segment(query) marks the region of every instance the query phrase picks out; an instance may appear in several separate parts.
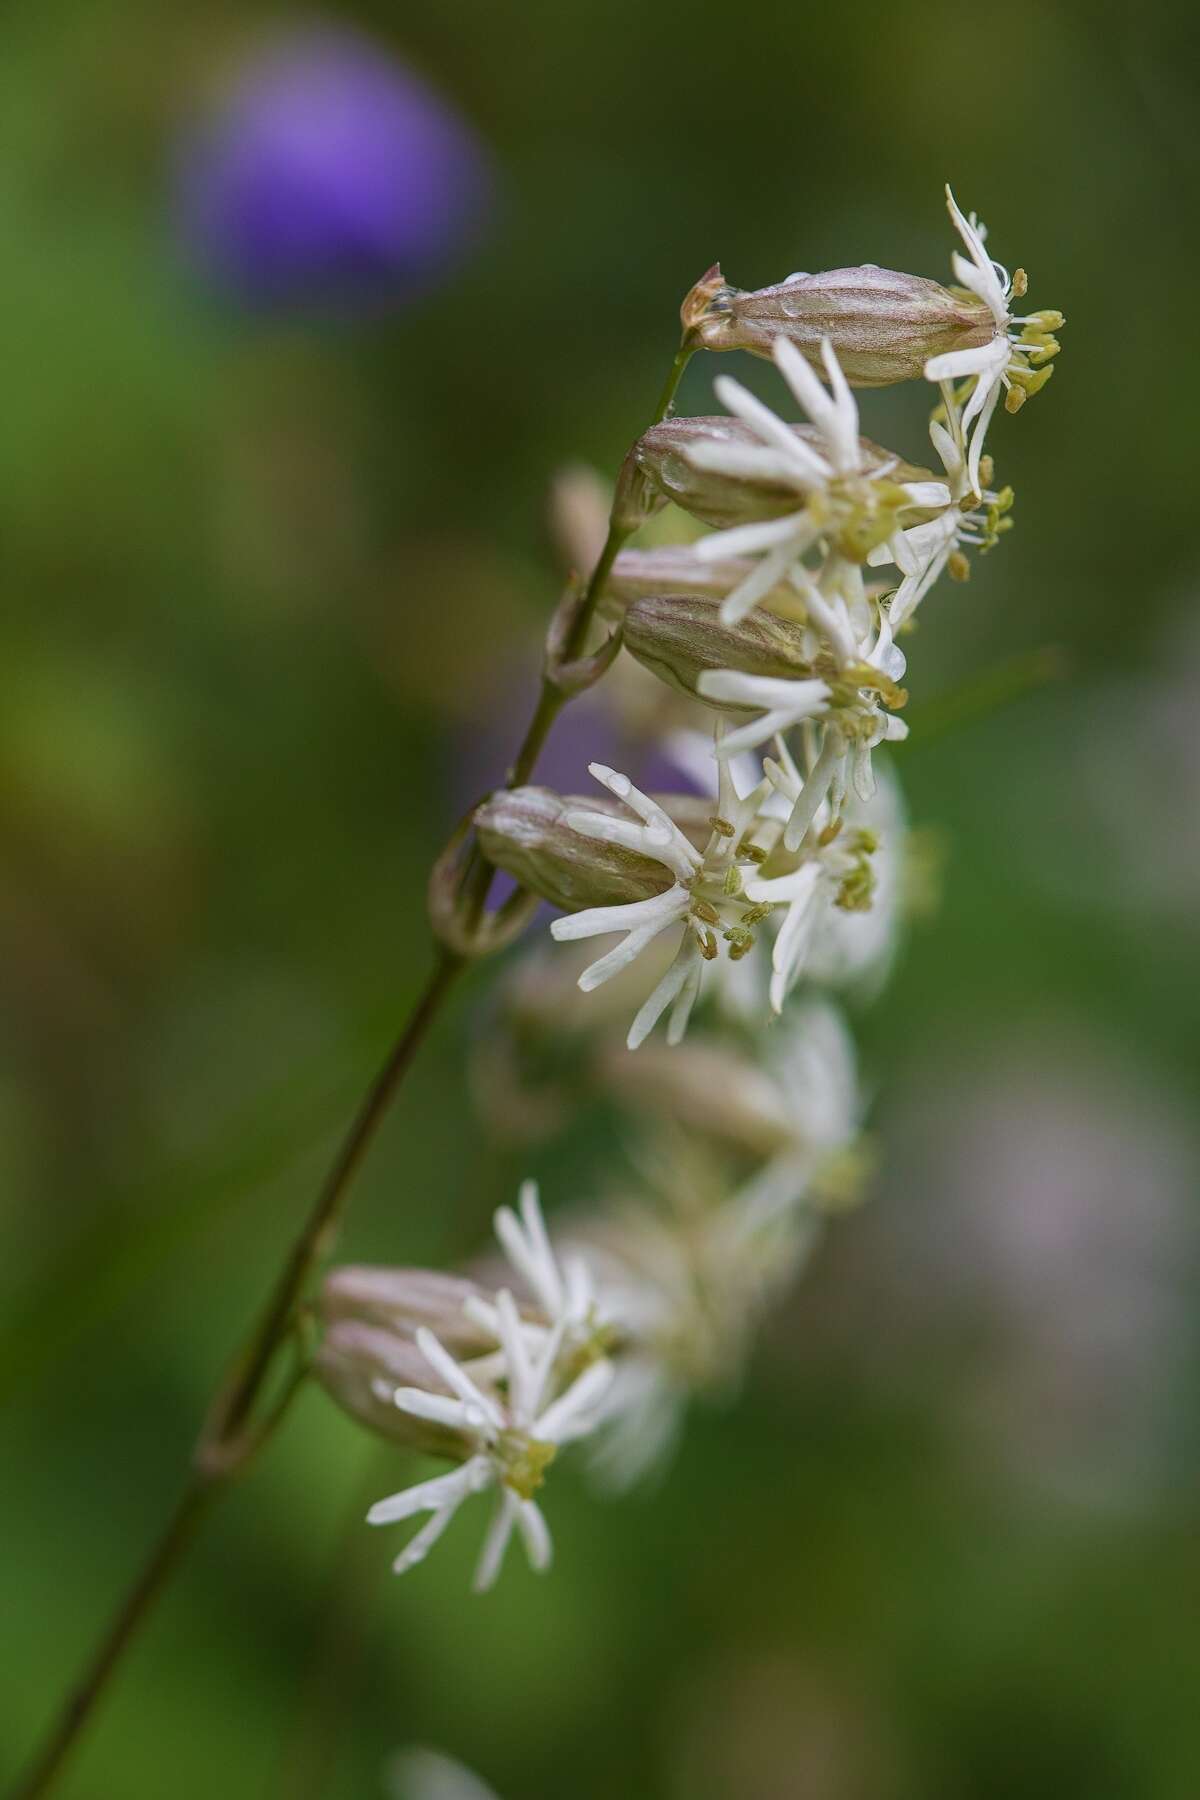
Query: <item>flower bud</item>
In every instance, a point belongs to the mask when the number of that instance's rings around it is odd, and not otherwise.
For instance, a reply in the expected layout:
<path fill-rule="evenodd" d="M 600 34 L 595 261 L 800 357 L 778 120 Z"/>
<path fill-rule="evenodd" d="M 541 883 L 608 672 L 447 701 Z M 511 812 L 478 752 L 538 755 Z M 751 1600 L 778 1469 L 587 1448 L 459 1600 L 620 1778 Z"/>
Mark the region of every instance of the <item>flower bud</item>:
<path fill-rule="evenodd" d="M 998 332 L 992 312 L 982 301 L 962 290 L 950 291 L 936 281 L 867 265 L 812 274 L 798 274 L 782 283 L 756 291 L 744 291 L 710 281 L 702 297 L 699 288 L 692 291 L 693 330 L 699 342 L 712 351 L 741 349 L 769 357 L 774 338 L 784 336 L 819 370 L 821 340 L 829 338 L 847 380 L 854 386 L 879 386 L 923 376 L 925 362 L 931 357 L 987 344 Z"/>
<path fill-rule="evenodd" d="M 723 415 L 711 417 L 670 418 L 650 428 L 632 449 L 629 459 L 662 500 L 670 500 L 695 517 L 716 528 L 779 517 L 796 511 L 801 501 L 795 483 L 757 476 L 731 475 L 718 469 L 698 468 L 691 454 L 697 446 L 761 447 L 761 438 L 743 421 Z M 860 440 L 864 474 L 872 476 L 885 469 L 892 483 L 930 482 L 936 479 L 929 470 L 907 463 L 865 437 Z M 796 424 L 789 427 L 798 440 L 821 455 L 826 443 L 821 433 L 810 425 Z"/>
<path fill-rule="evenodd" d="M 778 1085 L 757 1061 L 741 1054 L 732 1043 L 712 1038 L 705 1040 L 687 1040 L 673 1048 L 653 1039 L 641 1048 L 650 1050 L 650 1057 L 631 1058 L 615 1047 L 604 1047 L 598 1059 L 599 1078 L 623 1102 L 654 1118 L 671 1120 L 688 1132 L 724 1142 L 751 1156 L 771 1156 L 794 1142 L 794 1127 Z"/>
<path fill-rule="evenodd" d="M 566 573 L 588 572 L 593 568 L 602 551 L 608 530 L 611 496 L 609 488 L 598 474 L 585 464 L 573 463 L 562 467 L 553 477 L 548 501 L 547 520 L 554 549 Z"/>
<path fill-rule="evenodd" d="M 449 1392 L 414 1342 L 384 1328 L 345 1317 L 330 1325 L 314 1357 L 313 1371 L 335 1403 L 361 1423 L 387 1437 L 419 1452 L 460 1460 L 471 1451 L 465 1439 L 451 1427 L 418 1418 L 396 1407 L 392 1396 L 398 1387 L 414 1387 L 439 1394 Z"/>
<path fill-rule="evenodd" d="M 749 558 L 701 559 L 690 545 L 620 550 L 602 594 L 599 609 L 607 619 L 619 619 L 634 600 L 664 593 L 699 595 L 721 600 L 751 573 L 755 565 Z"/>
<path fill-rule="evenodd" d="M 478 1355 L 491 1347 L 492 1340 L 464 1311 L 465 1302 L 484 1293 L 474 1282 L 453 1274 L 419 1268 L 349 1265 L 332 1269 L 321 1286 L 319 1301 L 321 1316 L 329 1324 L 348 1319 L 383 1328 L 398 1336 L 412 1338 L 420 1327 L 430 1328 L 455 1355 Z"/>
<path fill-rule="evenodd" d="M 647 857 L 575 832 L 564 821 L 571 807 L 619 811 L 617 805 L 600 800 L 570 800 L 546 788 L 529 786 L 496 792 L 475 813 L 476 828 L 481 849 L 491 863 L 512 875 L 525 887 L 569 912 L 601 904 L 618 904 L 647 899 L 669 887 L 671 878 L 663 867 Z"/>
<path fill-rule="evenodd" d="M 655 595 L 636 600 L 625 613 L 624 644 L 634 657 L 669 686 L 691 698 L 699 698 L 699 676 L 711 670 L 735 670 L 741 673 L 792 679 L 808 679 L 827 670 L 818 668 L 808 653 L 805 627 L 758 608 L 734 625 L 722 623 L 719 601 L 693 595 Z M 751 717 L 755 709 L 732 706 L 720 708 L 733 716 Z"/>

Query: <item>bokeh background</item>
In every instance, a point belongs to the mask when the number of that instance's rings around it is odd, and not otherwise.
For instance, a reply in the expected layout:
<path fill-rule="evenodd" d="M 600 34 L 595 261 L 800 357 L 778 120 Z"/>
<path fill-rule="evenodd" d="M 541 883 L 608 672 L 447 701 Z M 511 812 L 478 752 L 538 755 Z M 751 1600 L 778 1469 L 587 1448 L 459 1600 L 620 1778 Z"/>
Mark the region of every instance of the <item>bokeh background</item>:
<path fill-rule="evenodd" d="M 0 1768 L 22 1760 L 171 1502 L 207 1394 L 355 1098 L 424 976 L 423 873 L 513 709 L 558 578 L 545 527 L 547 482 L 568 456 L 612 472 L 662 380 L 682 291 L 716 258 L 742 287 L 864 259 L 941 276 L 950 250 L 941 183 L 984 214 L 999 257 L 1030 269 L 1032 301 L 1069 315 L 1051 390 L 992 434 L 1000 471 L 1018 487 L 1018 530 L 923 615 L 913 699 L 931 712 L 899 762 L 916 822 L 941 832 L 944 892 L 860 1029 L 881 1167 L 870 1205 L 842 1222 L 761 1345 L 737 1407 L 696 1414 L 680 1458 L 653 1492 L 617 1506 L 555 1478 L 556 1573 L 540 1583 L 514 1563 L 485 1602 L 466 1592 L 479 1524 L 466 1514 L 427 1567 L 393 1584 L 387 1543 L 357 1523 L 400 1469 L 312 1393 L 266 1461 L 223 1507 L 139 1643 L 61 1791 L 73 1800 L 376 1796 L 397 1746 L 431 1741 L 477 1767 L 506 1799 L 802 1800 L 1190 1800 L 1200 1789 L 1197 983 L 1200 978 L 1200 599 L 1196 475 L 1200 47 L 1190 6 L 665 6 L 630 0 L 342 8 L 48 0 L 9 6 L 0 30 L 0 667 L 0 981 L 0 1418 L 5 1578 Z M 476 1241 L 526 1165 L 469 1121 L 463 1064 L 481 1019 L 482 984 L 450 1009 L 363 1174 L 345 1249 L 357 1259 L 444 1260 Z M 1066 676 L 986 714 L 943 705 L 971 679 L 1049 645 L 1066 651 Z M 535 1161 L 552 1205 L 589 1190 L 599 1146 L 587 1131 Z M 919 453 L 925 396 L 905 390 L 866 398 L 870 434 Z M 713 364 L 696 359 L 681 404 L 704 411 Z M 414 173 L 402 217 L 379 174 L 397 161 Z"/>

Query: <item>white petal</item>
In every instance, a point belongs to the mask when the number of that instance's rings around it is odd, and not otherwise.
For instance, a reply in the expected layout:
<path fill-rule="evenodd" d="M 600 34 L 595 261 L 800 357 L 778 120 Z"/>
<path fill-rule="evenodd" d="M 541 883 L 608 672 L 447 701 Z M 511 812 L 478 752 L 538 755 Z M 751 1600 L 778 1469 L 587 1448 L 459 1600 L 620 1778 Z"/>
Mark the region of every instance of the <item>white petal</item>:
<path fill-rule="evenodd" d="M 780 1013 L 787 995 L 802 971 L 811 941 L 816 914 L 815 904 L 820 871 L 816 863 L 804 866 L 811 873 L 806 891 L 798 891 L 789 908 L 773 949 L 773 973 L 770 991 L 771 1006 L 776 1013 Z"/>
<path fill-rule="evenodd" d="M 797 467 L 808 466 L 812 471 L 813 484 L 818 486 L 833 472 L 820 456 L 796 437 L 788 425 L 737 381 L 727 375 L 719 375 L 714 382 L 714 390 L 724 406 L 750 426 L 766 444 L 775 446 L 788 456 L 796 459 Z"/>
<path fill-rule="evenodd" d="M 443 1533 L 457 1509 L 457 1505 L 450 1505 L 435 1511 L 429 1520 L 414 1536 L 393 1561 L 393 1573 L 400 1575 L 424 1560 L 433 1545 Z"/>
<path fill-rule="evenodd" d="M 518 1424 L 523 1424 L 529 1419 L 534 1401 L 533 1390 L 533 1371 L 521 1327 L 519 1316 L 511 1292 L 506 1288 L 497 1293 L 497 1308 L 500 1330 L 500 1342 L 505 1356 L 509 1386 L 509 1411 Z"/>
<path fill-rule="evenodd" d="M 806 715 L 829 698 L 830 690 L 826 683 L 816 678 L 791 680 L 785 677 L 760 676 L 737 670 L 706 670 L 697 679 L 697 690 L 703 698 L 746 706 L 795 710 L 797 718 Z M 719 757 L 726 756 L 734 733 L 723 735 L 716 752 Z"/>
<path fill-rule="evenodd" d="M 968 251 L 977 276 L 977 280 L 971 281 L 958 261 L 954 259 L 956 271 L 988 304 L 999 322 L 1004 322 L 1007 315 L 1006 298 L 984 244 L 981 232 L 961 213 L 948 183 L 945 190 L 949 214 Z"/>
<path fill-rule="evenodd" d="M 497 1505 L 484 1542 L 473 1580 L 473 1588 L 476 1593 L 485 1591 L 493 1585 L 499 1572 L 516 1518 L 517 1497 L 508 1487 L 501 1487 L 497 1499 Z"/>
<path fill-rule="evenodd" d="M 758 554 L 792 540 L 807 525 L 806 514 L 801 511 L 779 518 L 730 527 L 699 539 L 693 546 L 695 553 L 704 561 Z"/>
<path fill-rule="evenodd" d="M 550 1532 L 540 1508 L 531 1500 L 520 1500 L 517 1509 L 516 1520 L 530 1565 L 536 1572 L 543 1572 L 550 1567 L 553 1554 L 553 1545 Z"/>
<path fill-rule="evenodd" d="M 446 1507 L 455 1507 L 471 1493 L 477 1490 L 481 1468 L 489 1468 L 485 1458 L 472 1458 L 451 1473 L 416 1484 L 372 1505 L 367 1515 L 367 1522 L 375 1526 L 397 1522 L 422 1511 L 439 1511 Z"/>
<path fill-rule="evenodd" d="M 394 1405 L 400 1410 L 412 1416 L 440 1423 L 459 1430 L 478 1430 L 481 1418 L 474 1408 L 469 1407 L 460 1399 L 410 1387 L 402 1387 L 394 1390 L 391 1397 Z"/>
<path fill-rule="evenodd" d="M 559 1444 L 570 1442 L 590 1430 L 595 1421 L 587 1419 L 586 1414 L 601 1399 L 611 1386 L 615 1372 L 611 1362 L 603 1359 L 589 1365 L 575 1380 L 566 1391 L 543 1412 L 531 1429 L 531 1435 L 539 1440 Z"/>
<path fill-rule="evenodd" d="M 688 911 L 691 897 L 687 890 L 677 883 L 660 895 L 652 896 L 646 900 L 589 909 L 555 919 L 551 924 L 551 935 L 558 941 L 570 941 L 618 932 L 628 932 L 632 935 L 651 928 L 656 932 L 665 928 Z"/>
<path fill-rule="evenodd" d="M 1007 339 L 998 339 L 981 346 L 940 354 L 928 359 L 923 367 L 926 380 L 937 382 L 960 379 L 966 376 L 987 371 L 994 367 L 997 360 L 996 347 L 998 343 L 1003 349 L 1005 366 L 1010 356 Z"/>
<path fill-rule="evenodd" d="M 720 620 L 727 625 L 737 624 L 786 576 L 794 561 L 806 551 L 817 536 L 816 527 L 810 527 L 802 534 L 798 533 L 774 551 L 770 552 L 725 596 L 720 608 Z"/>
<path fill-rule="evenodd" d="M 503 1423 L 496 1406 L 471 1380 L 456 1361 L 444 1348 L 433 1332 L 425 1327 L 419 1327 L 415 1335 L 417 1347 L 430 1365 L 454 1391 L 468 1408 L 475 1408 L 496 1429 Z"/>
<path fill-rule="evenodd" d="M 808 486 L 821 485 L 816 481 L 803 482 L 794 460 L 767 446 L 716 442 L 702 440 L 692 445 L 683 447 L 682 453 L 687 461 L 698 469 L 724 474 L 731 477 Z"/>
<path fill-rule="evenodd" d="M 816 816 L 817 811 L 827 795 L 844 753 L 844 742 L 836 731 L 827 729 L 816 761 L 808 775 L 785 828 L 784 839 L 785 848 L 792 852 L 797 849 Z"/>
<path fill-rule="evenodd" d="M 698 984 L 700 953 L 696 941 L 688 932 L 670 967 L 635 1016 L 627 1038 L 627 1045 L 630 1050 L 637 1049 L 653 1029 L 664 1012 L 686 988 L 692 977 Z"/>

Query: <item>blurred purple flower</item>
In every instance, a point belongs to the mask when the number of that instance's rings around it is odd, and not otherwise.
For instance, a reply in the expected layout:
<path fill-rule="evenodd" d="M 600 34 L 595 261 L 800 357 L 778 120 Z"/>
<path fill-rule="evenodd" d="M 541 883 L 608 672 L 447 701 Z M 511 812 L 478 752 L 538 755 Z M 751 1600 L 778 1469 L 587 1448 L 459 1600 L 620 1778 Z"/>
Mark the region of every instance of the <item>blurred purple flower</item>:
<path fill-rule="evenodd" d="M 309 29 L 268 46 L 245 65 L 213 115 L 196 128 L 183 147 L 178 176 L 179 229 L 188 259 L 212 284 L 247 304 L 272 307 L 314 304 L 356 309 L 403 301 L 438 278 L 476 235 L 490 187 L 485 153 L 467 124 L 419 78 L 365 38 L 337 30 Z"/>

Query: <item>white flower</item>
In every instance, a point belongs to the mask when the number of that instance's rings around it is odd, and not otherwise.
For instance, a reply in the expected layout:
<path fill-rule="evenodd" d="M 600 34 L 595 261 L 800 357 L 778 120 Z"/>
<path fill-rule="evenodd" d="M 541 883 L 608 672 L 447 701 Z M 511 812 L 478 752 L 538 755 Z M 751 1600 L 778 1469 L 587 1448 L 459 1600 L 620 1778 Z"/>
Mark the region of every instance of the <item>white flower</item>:
<path fill-rule="evenodd" d="M 661 1465 L 675 1446 L 689 1399 L 696 1392 L 728 1393 L 740 1378 L 753 1330 L 770 1302 L 792 1279 L 820 1233 L 821 1207 L 808 1201 L 812 1184 L 857 1135 L 860 1107 L 852 1041 L 838 1014 L 826 1004 L 812 1003 L 800 1010 L 771 1055 L 770 1084 L 785 1140 L 747 1182 L 725 1196 L 703 1163 L 679 1168 L 678 1146 L 671 1140 L 671 1171 L 687 1197 L 667 1195 L 669 1206 L 634 1206 L 593 1226 L 603 1302 L 625 1339 L 613 1383 L 605 1397 L 590 1464 L 605 1486 L 623 1490 Z"/>
<path fill-rule="evenodd" d="M 768 777 L 793 804 L 788 830 L 798 832 L 795 842 L 803 858 L 795 868 L 775 876 L 754 876 L 747 883 L 747 895 L 757 903 L 784 912 L 772 947 L 771 1008 L 778 1014 L 801 976 L 809 971 L 812 955 L 828 929 L 827 921 L 832 908 L 863 912 L 873 904 L 875 883 L 872 860 L 879 841 L 870 827 L 846 825 L 844 792 L 829 794 L 837 773 L 834 763 L 846 754 L 833 734 L 828 732 L 822 749 L 803 782 L 789 758 L 780 763 L 767 760 Z"/>
<path fill-rule="evenodd" d="M 392 1800 L 497 1800 L 494 1790 L 460 1763 L 436 1751 L 419 1748 L 402 1752 L 390 1761 L 386 1777 L 388 1793 Z"/>
<path fill-rule="evenodd" d="M 394 1561 L 395 1573 L 402 1573 L 423 1559 L 467 1497 L 495 1486 L 500 1492 L 477 1567 L 474 1586 L 480 1592 L 494 1583 L 514 1527 L 522 1538 L 530 1564 L 539 1571 L 548 1567 L 553 1549 L 544 1516 L 532 1497 L 558 1447 L 584 1435 L 594 1427 L 596 1409 L 613 1375 L 608 1361 L 593 1361 L 559 1396 L 552 1397 L 553 1375 L 561 1343 L 561 1328 L 548 1334 L 538 1354 L 531 1354 L 511 1293 L 503 1289 L 496 1298 L 496 1312 L 505 1360 L 506 1393 L 480 1386 L 425 1327 L 416 1332 L 416 1345 L 449 1394 L 408 1387 L 396 1389 L 393 1404 L 413 1416 L 434 1421 L 460 1433 L 468 1453 L 453 1472 L 417 1484 L 375 1504 L 366 1516 L 372 1525 L 390 1524 L 426 1511 L 431 1517 Z"/>
<path fill-rule="evenodd" d="M 862 997 L 871 997 L 879 990 L 890 969 L 899 935 L 907 834 L 907 822 L 900 785 L 889 765 L 876 768 L 876 793 L 866 802 L 849 793 L 843 817 L 845 830 L 852 834 L 866 832 L 877 842 L 869 864 L 874 879 L 870 907 L 831 906 L 820 909 L 809 948 L 805 973 L 814 982 L 852 989 Z"/>
<path fill-rule="evenodd" d="M 948 411 L 953 418 L 958 409 L 949 384 L 966 377 L 974 381 L 957 427 L 966 446 L 967 472 L 972 493 L 980 493 L 980 463 L 986 433 L 1002 388 L 1018 396 L 1007 403 L 1012 411 L 1048 380 L 1053 370 L 1047 365 L 1060 348 L 1051 333 L 1063 322 L 1061 314 L 1049 310 L 1014 318 L 1009 302 L 1025 292 L 1025 274 L 1020 269 L 1011 279 L 1005 267 L 989 257 L 985 245 L 986 229 L 974 214 L 964 216 L 946 185 L 947 210 L 969 254 L 953 253 L 952 265 L 958 280 L 992 312 L 996 334 L 988 344 L 931 357 L 925 365 L 925 377 L 942 385 Z"/>
<path fill-rule="evenodd" d="M 836 691 L 824 682 L 760 676 L 733 670 L 703 671 L 697 683 L 701 696 L 715 702 L 762 709 L 759 717 L 723 737 L 716 750 L 720 759 L 777 739 L 799 724 L 819 726 L 819 748 L 815 748 L 803 781 L 792 769 L 788 780 L 775 780 L 775 785 L 793 804 L 784 832 L 784 845 L 790 852 L 798 849 L 831 791 L 838 797 L 833 809 L 836 815 L 849 784 L 864 801 L 876 790 L 870 752 L 880 743 L 901 741 L 909 735 L 906 723 L 883 706 L 884 697 L 901 704 L 905 696 L 895 688 L 896 679 L 904 673 L 905 659 L 893 642 L 889 614 L 879 608 L 874 642 L 846 672 L 846 681 Z"/>
<path fill-rule="evenodd" d="M 719 956 L 718 929 L 735 961 L 751 949 L 757 914 L 745 905 L 743 869 L 761 860 L 750 840 L 771 788 L 764 779 L 746 797 L 739 794 L 730 771 L 723 765 L 719 773 L 718 811 L 704 852 L 697 850 L 662 809 L 625 777 L 600 764 L 591 764 L 591 774 L 631 809 L 640 821 L 578 810 L 567 813 L 566 822 L 573 830 L 631 849 L 660 863 L 673 877 L 671 888 L 649 900 L 587 910 L 554 920 L 550 928 L 556 940 L 567 941 L 624 932 L 623 941 L 584 970 L 578 985 L 587 992 L 629 965 L 660 934 L 680 927 L 679 948 L 670 967 L 636 1015 L 627 1040 L 630 1048 L 638 1047 L 669 1007 L 668 1042 L 681 1040 L 699 990 L 703 963 Z"/>
<path fill-rule="evenodd" d="M 559 1330 L 567 1340 L 594 1328 L 595 1288 L 585 1258 L 571 1254 L 560 1264 L 546 1229 L 536 1182 L 526 1179 L 519 1191 L 519 1215 L 506 1205 L 499 1208 L 494 1215 L 495 1234 L 509 1262 L 537 1302 L 549 1331 Z M 466 1307 L 478 1322 L 486 1322 L 500 1341 L 499 1318 L 495 1310 L 476 1296 Z"/>
<path fill-rule="evenodd" d="M 800 1207 L 825 1172 L 847 1153 L 859 1135 L 862 1105 L 853 1039 L 840 1012 L 826 1001 L 813 999 L 792 1011 L 778 1034 L 773 1034 L 769 1053 L 771 1078 L 779 1093 L 781 1116 L 787 1120 L 791 1138 L 740 1190 L 728 1208 L 726 1230 L 733 1244 L 753 1240 Z M 793 1256 L 808 1245 L 810 1233 L 815 1233 L 819 1208 L 810 1205 L 793 1231 Z"/>
<path fill-rule="evenodd" d="M 911 616 L 945 569 L 963 545 L 989 550 L 1013 521 L 1006 517 L 1014 498 L 1010 487 L 998 491 L 986 486 L 973 494 L 958 407 L 952 398 L 948 401 L 949 428 L 934 418 L 928 432 L 946 471 L 950 501 L 932 518 L 899 532 L 869 553 L 867 560 L 872 567 L 895 561 L 903 578 L 887 606 L 889 628 L 896 633 Z M 991 480 L 991 457 L 984 457 L 977 472 L 982 480 Z M 964 558 L 962 566 L 960 577 L 968 573 Z"/>
<path fill-rule="evenodd" d="M 857 406 L 828 338 L 822 342 L 821 353 L 832 393 L 825 388 L 793 345 L 781 336 L 774 341 L 772 354 L 790 389 L 815 426 L 822 446 L 819 451 L 797 436 L 774 412 L 731 377 L 719 376 L 713 386 L 720 400 L 761 439 L 759 446 L 705 440 L 687 447 L 683 453 L 698 467 L 737 478 L 748 476 L 779 481 L 795 487 L 800 503 L 796 511 L 781 518 L 728 528 L 700 540 L 692 549 L 701 560 L 713 562 L 749 556 L 762 558 L 727 595 L 720 611 L 725 624 L 735 624 L 782 581 L 792 579 L 804 555 L 827 536 L 882 510 L 886 521 L 878 535 L 891 535 L 890 517 L 881 502 L 885 494 L 890 505 L 907 497 L 915 505 L 939 504 L 925 493 L 932 486 L 941 497 L 941 484 L 922 484 L 911 489 L 879 485 L 888 467 L 865 474 Z M 837 612 L 835 596 L 816 594 L 816 607 L 827 614 Z M 824 630 L 829 621 L 817 619 Z"/>

